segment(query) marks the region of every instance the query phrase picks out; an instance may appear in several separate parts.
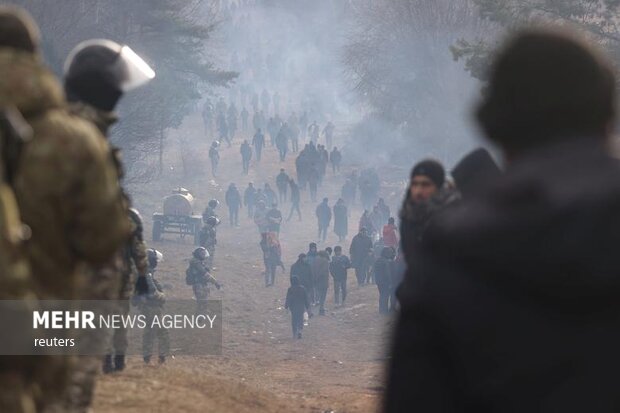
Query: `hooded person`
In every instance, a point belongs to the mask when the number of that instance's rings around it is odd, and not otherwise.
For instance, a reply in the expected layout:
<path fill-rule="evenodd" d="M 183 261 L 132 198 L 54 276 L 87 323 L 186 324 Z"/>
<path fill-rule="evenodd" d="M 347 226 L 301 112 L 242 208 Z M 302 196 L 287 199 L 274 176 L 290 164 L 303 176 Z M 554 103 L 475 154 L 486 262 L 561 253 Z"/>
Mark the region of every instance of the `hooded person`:
<path fill-rule="evenodd" d="M 479 148 L 471 152 L 461 159 L 453 169 L 451 173 L 458 191 L 463 199 L 470 196 L 480 191 L 490 182 L 501 175 L 501 170 L 487 150 L 483 148 Z"/>
<path fill-rule="evenodd" d="M 620 165 L 610 154 L 609 143 L 616 112 L 616 82 L 612 67 L 581 41 L 558 31 L 526 30 L 514 35 L 496 55 L 486 95 L 475 114 L 487 138 L 499 145 L 508 163 L 504 174 L 433 221 L 421 248 L 405 250 L 408 262 L 416 261 L 403 283 L 410 286 L 400 290 L 401 315 L 395 331 L 384 409 L 387 413 L 406 411 L 469 411 L 608 412 L 617 409 L 620 361 L 620 305 L 620 262 L 615 247 L 620 244 Z"/>

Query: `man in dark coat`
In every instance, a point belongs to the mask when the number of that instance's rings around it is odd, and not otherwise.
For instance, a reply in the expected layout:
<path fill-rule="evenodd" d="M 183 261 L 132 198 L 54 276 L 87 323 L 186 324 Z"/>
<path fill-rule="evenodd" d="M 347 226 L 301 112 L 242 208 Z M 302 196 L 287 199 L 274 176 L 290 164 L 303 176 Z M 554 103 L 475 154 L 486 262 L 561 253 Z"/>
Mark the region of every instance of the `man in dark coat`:
<path fill-rule="evenodd" d="M 329 254 L 325 251 L 319 251 L 311 265 L 311 269 L 317 298 L 319 303 L 319 315 L 325 315 L 325 307 L 324 307 L 329 284 Z"/>
<path fill-rule="evenodd" d="M 310 266 L 306 259 L 306 254 L 301 253 L 303 254 L 299 254 L 298 259 L 290 268 L 290 272 L 291 280 L 295 275 L 299 280 L 301 285 L 306 289 L 306 293 L 311 304 L 313 300 L 313 294 L 314 286 L 312 274 Z M 309 316 L 313 315 L 312 314 L 311 310 L 308 310 Z"/>
<path fill-rule="evenodd" d="M 331 261 L 329 268 L 334 281 L 334 296 L 335 304 L 344 304 L 347 293 L 346 283 L 347 285 L 347 270 L 351 267 L 351 263 L 348 257 L 342 254 L 342 247 L 337 245 L 334 249 L 334 256 Z"/>
<path fill-rule="evenodd" d="M 348 233 L 348 213 L 347 208 L 342 198 L 341 197 L 333 208 L 334 224 L 334 232 L 339 236 L 339 242 L 343 242 Z"/>
<path fill-rule="evenodd" d="M 301 221 L 302 217 L 300 209 L 300 192 L 299 187 L 292 178 L 289 181 L 291 191 L 290 195 L 291 205 L 291 209 L 287 221 L 290 221 L 295 210 L 297 212 L 299 221 Z"/>
<path fill-rule="evenodd" d="M 358 234 L 353 237 L 350 247 L 349 254 L 351 258 L 352 265 L 355 269 L 356 277 L 359 285 L 363 285 L 365 281 L 364 264 L 369 251 L 373 248 L 373 243 L 371 239 L 367 234 L 366 228 L 361 228 Z"/>
<path fill-rule="evenodd" d="M 244 192 L 244 196 L 243 200 L 244 204 L 247 208 L 248 212 L 248 218 L 253 218 L 254 214 L 254 208 L 256 199 L 256 190 L 254 187 L 252 182 L 250 182 Z"/>
<path fill-rule="evenodd" d="M 321 204 L 318 205 L 316 209 L 316 215 L 318 222 L 318 239 L 325 242 L 327 234 L 327 230 L 329 227 L 332 218 L 332 214 L 331 209 L 328 204 L 328 198 L 324 198 Z"/>
<path fill-rule="evenodd" d="M 264 148 L 265 144 L 265 138 L 260 128 L 259 128 L 253 137 L 252 142 L 256 156 L 256 162 L 260 162 L 261 158 L 262 150 Z"/>
<path fill-rule="evenodd" d="M 287 191 L 289 183 L 289 178 L 284 169 L 282 167 L 279 174 L 276 177 L 276 186 L 278 190 L 280 203 L 282 204 L 286 201 L 287 195 Z"/>
<path fill-rule="evenodd" d="M 252 156 L 252 150 L 247 140 L 244 140 L 240 148 L 240 152 L 242 157 L 242 162 L 243 174 L 247 175 L 249 172 L 250 161 Z"/>
<path fill-rule="evenodd" d="M 391 281 L 392 281 L 394 269 L 393 267 L 395 252 L 393 248 L 389 247 L 383 247 L 380 256 L 376 261 L 373 269 L 375 282 L 379 291 L 379 312 L 382 314 L 387 314 L 391 306 L 390 299 L 392 295 Z"/>
<path fill-rule="evenodd" d="M 340 172 L 340 166 L 342 158 L 342 154 L 341 153 L 338 149 L 337 147 L 334 147 L 330 154 L 329 159 L 330 162 L 332 166 L 333 172 L 333 174 L 336 174 L 336 171 Z"/>
<path fill-rule="evenodd" d="M 529 31 L 518 34 L 497 55 L 485 97 L 476 115 L 486 135 L 500 146 L 509 161 L 505 174 L 435 218 L 425 233 L 421 248 L 406 248 L 407 262 L 414 260 L 399 291 L 401 312 L 394 338 L 384 411 L 467 412 L 608 412 L 617 410 L 620 361 L 620 300 L 620 261 L 616 249 L 620 242 L 620 164 L 610 156 L 608 144 L 615 116 L 615 81 L 612 67 L 578 41 L 557 32 Z"/>
<path fill-rule="evenodd" d="M 241 196 L 239 192 L 234 183 L 231 183 L 225 195 L 225 201 L 229 209 L 229 216 L 230 226 L 239 226 L 238 220 L 239 210 L 241 206 Z"/>
<path fill-rule="evenodd" d="M 293 338 L 301 339 L 302 337 L 303 321 L 304 313 L 310 309 L 307 293 L 304 287 L 300 283 L 298 276 L 291 276 L 291 286 L 288 290 L 285 302 L 285 309 L 290 310 L 292 317 L 292 326 Z"/>

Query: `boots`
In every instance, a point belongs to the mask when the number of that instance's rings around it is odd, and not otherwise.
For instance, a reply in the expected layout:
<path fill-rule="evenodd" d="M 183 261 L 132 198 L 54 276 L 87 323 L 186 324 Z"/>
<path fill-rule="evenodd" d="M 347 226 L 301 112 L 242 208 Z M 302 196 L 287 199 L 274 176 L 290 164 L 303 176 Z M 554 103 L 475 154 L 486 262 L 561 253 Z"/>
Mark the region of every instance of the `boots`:
<path fill-rule="evenodd" d="M 159 364 L 164 364 L 166 360 L 166 357 L 162 355 L 160 355 L 159 358 Z"/>
<path fill-rule="evenodd" d="M 149 354 L 148 356 L 144 356 L 143 359 L 145 364 L 149 364 L 151 359 L 151 357 Z"/>
<path fill-rule="evenodd" d="M 102 369 L 104 374 L 108 374 L 113 372 L 114 371 L 114 367 L 112 361 L 112 356 L 113 355 L 109 354 L 104 357 Z"/>
<path fill-rule="evenodd" d="M 114 370 L 117 371 L 123 371 L 125 367 L 125 356 L 123 355 L 115 355 L 114 360 Z"/>

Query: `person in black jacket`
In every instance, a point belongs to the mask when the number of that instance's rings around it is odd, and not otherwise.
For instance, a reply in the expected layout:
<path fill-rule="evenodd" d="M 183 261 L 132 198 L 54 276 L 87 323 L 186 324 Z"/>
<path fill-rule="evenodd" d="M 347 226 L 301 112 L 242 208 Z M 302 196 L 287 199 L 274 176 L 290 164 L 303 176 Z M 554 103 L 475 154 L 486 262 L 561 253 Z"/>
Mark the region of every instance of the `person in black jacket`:
<path fill-rule="evenodd" d="M 394 260 L 395 252 L 393 248 L 389 247 L 383 247 L 380 257 L 375 261 L 373 270 L 374 272 L 375 282 L 379 291 L 379 310 L 381 314 L 387 314 L 393 305 L 390 301 L 392 293 L 392 288 L 391 284 L 394 270 Z"/>
<path fill-rule="evenodd" d="M 360 286 L 364 284 L 366 276 L 364 269 L 365 267 L 365 262 L 369 251 L 372 250 L 373 244 L 372 240 L 367 234 L 366 228 L 362 227 L 357 235 L 354 236 L 351 243 L 349 251 L 353 268 L 355 268 L 355 272 L 358 283 Z"/>
<path fill-rule="evenodd" d="M 292 326 L 293 338 L 302 339 L 302 334 L 304 313 L 309 310 L 310 307 L 306 289 L 301 285 L 297 276 L 291 276 L 291 287 L 288 289 L 285 302 L 285 308 L 290 310 L 292 318 Z"/>
<path fill-rule="evenodd" d="M 516 35 L 497 56 L 484 99 L 476 115 L 487 137 L 498 144 L 509 162 L 504 174 L 437 216 L 425 232 L 423 246 L 404 250 L 411 266 L 399 294 L 401 313 L 394 337 L 384 408 L 384 412 L 613 412 L 619 407 L 620 367 L 620 257 L 616 251 L 620 241 L 620 163 L 611 156 L 608 144 L 615 119 L 616 99 L 614 69 L 580 41 L 561 33 L 529 30 Z"/>
<path fill-rule="evenodd" d="M 318 240 L 325 241 L 326 239 L 327 233 L 332 217 L 332 213 L 331 209 L 328 204 L 328 198 L 324 198 L 321 204 L 318 205 L 315 212 L 317 218 L 318 224 Z"/>
<path fill-rule="evenodd" d="M 231 227 L 235 226 L 239 226 L 238 218 L 239 212 L 240 207 L 242 202 L 241 195 L 236 187 L 234 183 L 231 183 L 225 195 L 225 201 L 228 207 L 229 211 L 229 221 Z"/>

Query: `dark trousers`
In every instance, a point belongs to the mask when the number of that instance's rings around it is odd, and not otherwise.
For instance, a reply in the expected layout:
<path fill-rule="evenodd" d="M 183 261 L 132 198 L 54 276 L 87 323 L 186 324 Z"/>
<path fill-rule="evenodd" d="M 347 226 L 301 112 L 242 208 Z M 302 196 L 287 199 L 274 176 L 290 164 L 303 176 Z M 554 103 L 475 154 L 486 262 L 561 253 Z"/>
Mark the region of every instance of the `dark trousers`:
<path fill-rule="evenodd" d="M 388 313 L 390 308 L 389 304 L 391 295 L 391 292 L 389 286 L 385 286 L 381 285 L 378 284 L 379 296 L 379 309 L 380 313 L 384 314 Z"/>
<path fill-rule="evenodd" d="M 300 222 L 302 219 L 299 204 L 299 202 L 293 202 L 291 208 L 287 221 L 289 221 L 293 215 L 294 211 L 297 211 L 298 216 Z"/>
<path fill-rule="evenodd" d="M 326 239 L 328 227 L 328 225 L 323 224 L 319 223 L 318 234 L 318 239 L 325 241 Z"/>
<path fill-rule="evenodd" d="M 280 203 L 282 204 L 286 201 L 287 197 L 287 188 L 285 187 L 283 188 L 278 188 Z"/>
<path fill-rule="evenodd" d="M 276 269 L 276 265 L 266 264 L 265 273 L 265 284 L 266 286 L 270 286 L 274 284 L 275 280 Z"/>
<path fill-rule="evenodd" d="M 302 310 L 301 312 L 295 311 L 291 311 L 292 319 L 292 329 L 293 337 L 296 338 L 301 332 L 303 328 L 303 317 L 304 313 Z"/>
<path fill-rule="evenodd" d="M 252 204 L 248 204 L 247 207 L 248 212 L 248 216 L 249 218 L 253 218 L 254 214 L 254 205 Z"/>
<path fill-rule="evenodd" d="M 279 157 L 281 162 L 285 161 L 286 155 L 287 154 L 287 150 L 285 149 L 279 149 Z"/>
<path fill-rule="evenodd" d="M 324 314 L 324 307 L 326 299 L 328 287 L 326 286 L 321 286 L 317 288 L 318 297 L 319 301 L 319 312 L 320 314 Z"/>
<path fill-rule="evenodd" d="M 262 147 L 255 147 L 256 158 L 257 162 L 260 162 L 261 158 L 262 151 Z"/>
<path fill-rule="evenodd" d="M 249 173 L 250 159 L 243 158 L 242 160 L 243 168 L 243 173 L 247 175 Z"/>
<path fill-rule="evenodd" d="M 346 274 L 343 276 L 334 277 L 334 299 L 336 304 L 344 303 L 347 293 L 347 286 L 346 288 L 347 280 L 347 276 Z"/>
<path fill-rule="evenodd" d="M 359 265 L 355 267 L 355 272 L 358 284 L 358 285 L 362 285 L 364 284 L 366 280 L 367 270 L 366 266 L 362 264 L 359 264 Z"/>
<path fill-rule="evenodd" d="M 238 216 L 239 208 L 237 207 L 229 207 L 229 214 L 230 226 L 234 226 L 238 225 Z"/>

